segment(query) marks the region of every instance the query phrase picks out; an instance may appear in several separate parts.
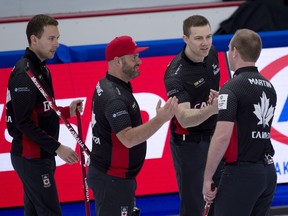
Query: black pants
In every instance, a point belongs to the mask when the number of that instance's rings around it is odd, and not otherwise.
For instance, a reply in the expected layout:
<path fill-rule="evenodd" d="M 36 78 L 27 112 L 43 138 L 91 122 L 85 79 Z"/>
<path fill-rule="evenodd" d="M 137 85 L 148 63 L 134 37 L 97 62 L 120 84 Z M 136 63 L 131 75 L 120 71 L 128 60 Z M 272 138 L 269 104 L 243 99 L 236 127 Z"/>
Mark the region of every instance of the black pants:
<path fill-rule="evenodd" d="M 256 163 L 254 164 L 250 164 L 228 165 L 224 167 L 224 170 L 219 184 L 218 191 L 215 201 L 215 216 L 268 216 L 269 210 L 271 204 L 273 199 L 277 181 L 277 177 L 275 168 L 274 164 L 266 166 L 262 163 Z"/>
<path fill-rule="evenodd" d="M 60 216 L 62 215 L 55 181 L 54 176 L 56 165 L 54 157 L 43 159 L 27 159 L 22 157 L 11 155 L 11 160 L 13 167 L 17 173 L 21 180 L 23 185 L 24 191 L 24 208 L 25 216 Z"/>
<path fill-rule="evenodd" d="M 205 203 L 203 197 L 202 191 L 203 185 L 203 179 L 209 146 L 211 137 L 202 135 L 194 136 L 186 136 L 184 140 L 182 135 L 175 135 L 170 137 L 170 145 L 175 169 L 179 192 L 180 200 L 180 216 L 201 216 Z M 218 169 L 214 177 L 215 183 L 217 187 L 220 177 L 221 164 Z M 209 216 L 213 216 L 213 210 L 214 206 L 212 205 L 209 212 Z"/>
<path fill-rule="evenodd" d="M 134 206 L 134 201 L 136 186 L 136 179 L 124 179 L 110 176 L 99 171 L 94 167 L 90 165 L 88 170 L 87 181 L 88 186 L 92 189 L 95 201 L 96 215 L 99 216 L 122 216 L 124 215 L 131 216 Z"/>

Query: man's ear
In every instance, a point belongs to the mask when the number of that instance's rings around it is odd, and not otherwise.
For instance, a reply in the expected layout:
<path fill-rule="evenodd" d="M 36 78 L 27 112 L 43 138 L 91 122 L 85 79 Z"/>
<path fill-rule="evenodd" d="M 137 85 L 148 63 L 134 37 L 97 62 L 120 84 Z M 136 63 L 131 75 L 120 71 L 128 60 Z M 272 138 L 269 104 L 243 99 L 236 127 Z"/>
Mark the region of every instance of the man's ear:
<path fill-rule="evenodd" d="M 239 54 L 239 53 L 236 47 L 233 47 L 232 54 L 233 59 L 234 58 L 238 56 Z"/>
<path fill-rule="evenodd" d="M 190 38 L 185 35 L 182 36 L 182 37 L 185 43 L 187 44 L 188 40 L 190 40 L 188 39 Z"/>
<path fill-rule="evenodd" d="M 113 60 L 115 63 L 120 64 L 121 64 L 121 59 L 119 57 L 115 57 Z"/>
<path fill-rule="evenodd" d="M 34 35 L 32 35 L 30 36 L 31 44 L 31 45 L 36 43 L 38 38 Z"/>

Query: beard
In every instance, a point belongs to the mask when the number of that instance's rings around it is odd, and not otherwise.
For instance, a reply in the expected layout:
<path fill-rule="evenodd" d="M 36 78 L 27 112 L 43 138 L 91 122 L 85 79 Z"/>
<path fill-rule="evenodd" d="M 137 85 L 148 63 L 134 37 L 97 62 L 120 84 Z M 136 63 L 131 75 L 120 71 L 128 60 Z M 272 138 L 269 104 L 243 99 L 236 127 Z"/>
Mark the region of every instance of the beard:
<path fill-rule="evenodd" d="M 125 60 L 123 62 L 122 71 L 125 75 L 131 79 L 136 78 L 140 73 L 138 69 L 138 67 L 139 65 L 129 66 Z"/>

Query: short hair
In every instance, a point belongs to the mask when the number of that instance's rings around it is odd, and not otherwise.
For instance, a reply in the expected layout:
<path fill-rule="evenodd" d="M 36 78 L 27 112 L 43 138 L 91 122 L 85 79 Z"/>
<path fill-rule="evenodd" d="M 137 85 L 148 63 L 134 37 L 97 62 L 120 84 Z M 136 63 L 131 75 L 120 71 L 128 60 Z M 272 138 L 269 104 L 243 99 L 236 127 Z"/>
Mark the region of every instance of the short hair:
<path fill-rule="evenodd" d="M 210 27 L 210 24 L 208 20 L 208 19 L 203 16 L 199 15 L 193 15 L 187 18 L 183 21 L 183 34 L 189 37 L 190 33 L 191 35 L 190 28 L 192 27 L 196 27 L 209 25 Z"/>
<path fill-rule="evenodd" d="M 42 14 L 38 14 L 40 15 L 36 15 L 28 22 L 26 30 L 26 34 L 29 45 L 31 44 L 31 36 L 34 35 L 38 38 L 42 38 L 41 37 L 44 31 L 44 26 L 50 26 L 48 25 L 58 26 L 58 21 L 52 17 Z"/>
<path fill-rule="evenodd" d="M 230 45 L 232 50 L 235 47 L 238 51 L 241 57 L 244 61 L 251 62 L 256 62 L 258 59 L 260 55 L 262 48 L 262 41 L 260 36 L 255 32 L 249 29 L 238 29 L 235 33 L 231 40 Z"/>

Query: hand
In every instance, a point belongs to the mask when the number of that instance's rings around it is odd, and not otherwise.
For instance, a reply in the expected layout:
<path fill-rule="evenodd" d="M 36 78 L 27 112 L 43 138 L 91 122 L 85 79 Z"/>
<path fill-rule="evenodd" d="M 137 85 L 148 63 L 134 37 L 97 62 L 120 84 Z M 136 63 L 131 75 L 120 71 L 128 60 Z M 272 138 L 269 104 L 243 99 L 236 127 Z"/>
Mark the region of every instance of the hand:
<path fill-rule="evenodd" d="M 216 196 L 217 192 L 217 188 L 215 187 L 212 188 L 212 184 L 213 186 L 214 184 L 213 180 L 208 180 L 204 181 L 203 185 L 203 189 L 202 191 L 204 200 L 206 201 L 204 202 L 212 203 Z"/>
<path fill-rule="evenodd" d="M 175 96 L 173 97 L 168 99 L 168 100 L 162 108 L 161 105 L 161 100 L 158 101 L 156 108 L 157 118 L 158 118 L 164 122 L 165 122 L 171 119 L 175 114 L 178 108 L 178 100 Z"/>
<path fill-rule="evenodd" d="M 207 102 L 210 107 L 211 105 L 212 113 L 214 114 L 218 114 L 218 98 L 219 92 L 216 91 L 212 89 L 210 89 L 210 91 L 209 98 Z"/>
<path fill-rule="evenodd" d="M 215 97 L 212 101 L 212 103 L 210 105 L 212 109 L 213 114 L 218 114 L 219 110 L 218 109 L 218 97 Z"/>
<path fill-rule="evenodd" d="M 83 111 L 83 101 L 85 100 L 82 100 L 78 99 L 80 100 L 75 100 L 71 102 L 70 107 L 70 117 L 75 116 L 76 114 L 76 107 L 80 113 Z"/>
<path fill-rule="evenodd" d="M 79 159 L 78 158 L 78 157 L 77 153 L 70 148 L 70 147 L 64 145 L 60 145 L 56 151 L 57 155 L 63 160 L 67 163 L 70 164 L 77 163 Z"/>
<path fill-rule="evenodd" d="M 210 89 L 210 92 L 209 97 L 207 102 L 210 106 L 212 104 L 214 99 L 217 98 L 218 98 L 219 92 L 212 89 Z"/>

